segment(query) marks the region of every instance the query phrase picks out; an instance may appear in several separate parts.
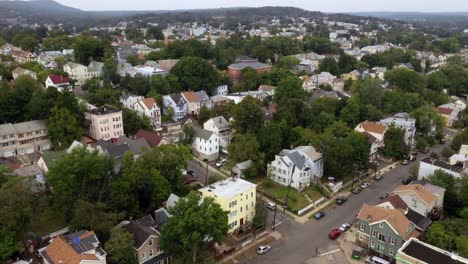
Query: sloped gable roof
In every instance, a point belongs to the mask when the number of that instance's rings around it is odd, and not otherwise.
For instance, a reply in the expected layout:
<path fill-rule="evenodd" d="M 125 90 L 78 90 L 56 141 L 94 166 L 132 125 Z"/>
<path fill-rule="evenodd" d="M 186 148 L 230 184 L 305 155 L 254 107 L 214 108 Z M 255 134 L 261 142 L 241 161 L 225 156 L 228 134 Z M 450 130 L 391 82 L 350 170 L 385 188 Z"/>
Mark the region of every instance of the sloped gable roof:
<path fill-rule="evenodd" d="M 437 196 L 430 191 L 426 189 L 423 185 L 419 184 L 410 184 L 408 185 L 401 185 L 394 190 L 393 193 L 397 194 L 402 193 L 410 193 L 421 198 L 425 203 L 430 204 L 436 201 L 437 200 Z"/>
<path fill-rule="evenodd" d="M 386 129 L 386 126 L 379 124 L 367 121 L 365 121 L 360 124 L 360 125 L 363 129 L 364 130 L 371 133 L 381 134 L 385 134 L 384 133 Z"/>

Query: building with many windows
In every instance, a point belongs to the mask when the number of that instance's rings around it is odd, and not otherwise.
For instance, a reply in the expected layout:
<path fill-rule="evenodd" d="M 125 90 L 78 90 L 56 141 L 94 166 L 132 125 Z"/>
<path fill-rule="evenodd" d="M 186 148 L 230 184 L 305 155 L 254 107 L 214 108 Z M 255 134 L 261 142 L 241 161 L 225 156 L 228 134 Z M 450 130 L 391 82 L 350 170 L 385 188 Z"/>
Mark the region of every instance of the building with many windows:
<path fill-rule="evenodd" d="M 228 217 L 228 222 L 230 226 L 230 233 L 234 232 L 235 230 L 244 226 L 249 226 L 255 216 L 256 196 L 256 185 L 254 184 L 239 178 L 230 178 L 212 184 L 198 190 L 203 197 L 210 197 L 214 198 L 216 203 L 220 205 L 222 209 L 229 212 Z"/>
<path fill-rule="evenodd" d="M 88 123 L 88 135 L 92 138 L 97 140 L 101 139 L 105 140 L 109 140 L 124 135 L 122 117 L 122 111 L 112 108 L 105 106 L 93 109 L 91 109 L 85 112 L 85 118 Z"/>
<path fill-rule="evenodd" d="M 45 121 L 41 120 L 34 120 L 15 124 L 9 123 L 0 125 L 0 157 L 7 157 L 26 154 L 38 151 L 42 152 L 42 151 L 50 149 L 51 144 L 47 137 L 47 126 Z"/>

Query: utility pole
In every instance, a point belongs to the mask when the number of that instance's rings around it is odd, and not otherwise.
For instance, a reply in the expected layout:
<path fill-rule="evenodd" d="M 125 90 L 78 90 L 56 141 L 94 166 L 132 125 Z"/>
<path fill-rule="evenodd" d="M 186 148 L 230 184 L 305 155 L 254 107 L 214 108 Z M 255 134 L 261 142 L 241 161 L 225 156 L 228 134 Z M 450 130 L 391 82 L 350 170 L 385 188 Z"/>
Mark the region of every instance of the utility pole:
<path fill-rule="evenodd" d="M 276 226 L 276 219 L 277 205 L 275 205 L 274 216 L 272 229 L 275 230 Z"/>
<path fill-rule="evenodd" d="M 205 163 L 206 161 L 206 166 L 205 181 L 205 186 L 209 185 L 208 184 L 208 172 L 209 172 L 208 168 L 209 164 L 207 159 L 204 159 Z"/>

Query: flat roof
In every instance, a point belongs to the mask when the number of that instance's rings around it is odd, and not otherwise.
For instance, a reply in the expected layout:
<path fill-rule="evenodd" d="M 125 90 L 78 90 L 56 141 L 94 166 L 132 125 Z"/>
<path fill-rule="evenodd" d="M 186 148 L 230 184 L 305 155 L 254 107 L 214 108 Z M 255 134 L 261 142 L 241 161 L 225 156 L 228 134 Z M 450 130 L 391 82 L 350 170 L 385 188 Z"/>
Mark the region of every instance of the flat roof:
<path fill-rule="evenodd" d="M 461 173 L 463 170 L 463 168 L 457 166 L 451 165 L 450 164 L 440 160 L 435 159 L 428 157 L 425 158 L 420 161 L 429 164 L 431 164 L 435 166 L 449 170 L 454 172 Z"/>
<path fill-rule="evenodd" d="M 110 107 L 105 106 L 101 106 L 103 107 L 100 107 L 88 110 L 87 112 L 91 114 L 97 115 L 101 115 L 108 114 L 117 113 L 121 111 Z"/>
<path fill-rule="evenodd" d="M 205 191 L 210 192 L 218 196 L 229 199 L 234 197 L 240 194 L 253 188 L 256 188 L 256 184 L 254 184 L 239 178 L 230 178 L 228 179 L 222 180 L 200 189 L 200 191 Z"/>
<path fill-rule="evenodd" d="M 457 255 L 451 253 L 422 242 L 418 240 L 411 240 L 406 247 L 402 248 L 402 252 L 409 256 L 429 264 L 441 264 L 439 263 L 447 264 L 451 264 L 468 263 L 467 260 L 462 258 Z"/>

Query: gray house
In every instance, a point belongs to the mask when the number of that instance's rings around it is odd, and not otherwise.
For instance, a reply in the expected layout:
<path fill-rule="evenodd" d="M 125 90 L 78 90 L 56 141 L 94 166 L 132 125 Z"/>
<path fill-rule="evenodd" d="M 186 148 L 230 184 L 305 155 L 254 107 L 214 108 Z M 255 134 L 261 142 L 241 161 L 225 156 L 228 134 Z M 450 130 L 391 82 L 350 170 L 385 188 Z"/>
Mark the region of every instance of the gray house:
<path fill-rule="evenodd" d="M 357 233 L 356 242 L 360 245 L 370 250 L 371 254 L 383 258 L 393 261 L 394 260 L 398 250 L 406 241 L 413 237 L 419 237 L 420 233 L 415 224 L 408 220 L 402 212 L 398 209 L 390 209 L 364 204 L 359 211 L 357 218 Z"/>

